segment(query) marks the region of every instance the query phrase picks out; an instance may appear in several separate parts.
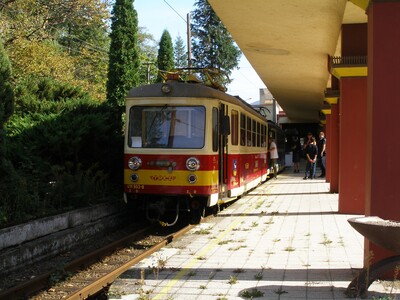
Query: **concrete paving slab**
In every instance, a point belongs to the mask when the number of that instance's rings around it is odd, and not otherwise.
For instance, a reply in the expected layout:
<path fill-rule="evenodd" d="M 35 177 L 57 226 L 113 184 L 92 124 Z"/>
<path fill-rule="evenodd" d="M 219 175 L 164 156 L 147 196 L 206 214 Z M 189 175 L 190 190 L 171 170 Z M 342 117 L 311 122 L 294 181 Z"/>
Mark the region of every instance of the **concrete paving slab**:
<path fill-rule="evenodd" d="M 134 266 L 112 284 L 109 299 L 202 299 L 272 299 L 347 299 L 344 293 L 349 283 L 363 266 L 363 248 L 364 238 L 348 225 L 347 219 L 354 216 L 337 214 L 338 195 L 329 193 L 329 185 L 322 180 L 302 180 L 302 175 L 285 173 L 276 180 L 271 180 L 258 187 L 221 212 L 218 216 L 192 230 L 143 263 Z M 391 281 L 377 281 L 369 288 L 368 299 L 394 299 L 400 296 L 400 283 Z M 162 266 L 157 271 L 157 262 L 163 261 Z"/>

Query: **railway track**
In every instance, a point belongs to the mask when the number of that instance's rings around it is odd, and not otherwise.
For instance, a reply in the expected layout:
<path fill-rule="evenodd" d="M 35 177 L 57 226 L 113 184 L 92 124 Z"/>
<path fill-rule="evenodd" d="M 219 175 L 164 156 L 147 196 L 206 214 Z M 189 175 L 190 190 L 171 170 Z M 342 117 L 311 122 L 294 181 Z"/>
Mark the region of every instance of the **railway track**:
<path fill-rule="evenodd" d="M 192 228 L 194 225 L 188 225 L 172 233 L 170 228 L 162 228 L 151 226 L 145 228 L 75 260 L 67 264 L 61 269 L 43 274 L 10 289 L 0 292 L 0 299 L 38 299 L 42 300 L 63 299 L 86 299 L 103 291 L 121 274 L 126 271 L 129 267 L 137 263 L 169 243 Z"/>

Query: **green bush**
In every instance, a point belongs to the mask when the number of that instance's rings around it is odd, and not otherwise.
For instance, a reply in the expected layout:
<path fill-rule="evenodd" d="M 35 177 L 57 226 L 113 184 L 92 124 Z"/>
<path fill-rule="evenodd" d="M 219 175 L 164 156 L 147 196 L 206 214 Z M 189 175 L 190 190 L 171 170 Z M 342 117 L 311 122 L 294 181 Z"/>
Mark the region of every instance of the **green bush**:
<path fill-rule="evenodd" d="M 59 113 L 65 110 L 70 110 L 82 103 L 93 103 L 88 94 L 83 92 L 81 88 L 59 83 L 49 78 L 44 78 L 29 77 L 21 79 L 17 86 L 15 91 L 16 97 L 16 114 L 20 115 L 31 114 L 32 112 L 39 113 Z"/>
<path fill-rule="evenodd" d="M 32 215 L 37 210 L 35 206 L 38 202 L 39 198 L 37 193 L 37 189 L 35 180 L 29 180 L 34 178 L 30 175 L 21 175 L 17 172 L 9 161 L 7 161 L 7 173 L 0 182 L 0 193 L 1 197 L 0 206 L 0 227 L 10 224 L 14 224 L 18 220 L 32 219 Z"/>
<path fill-rule="evenodd" d="M 27 78 L 16 87 L 16 112 L 6 124 L 6 156 L 12 168 L 7 180 L 0 183 L 0 226 L 17 223 L 29 219 L 106 201 L 114 201 L 122 195 L 123 138 L 116 116 L 122 112 L 92 100 L 78 89 L 60 84 L 50 79 L 37 79 Z"/>
<path fill-rule="evenodd" d="M 82 170 L 80 166 L 73 166 L 72 164 L 68 166 L 53 166 L 52 171 L 55 180 L 49 183 L 49 188 L 45 197 L 45 201 L 49 203 L 49 206 L 57 210 L 65 210 L 69 208 L 74 208 L 87 206 L 107 201 L 109 195 L 107 194 L 108 186 L 108 176 L 95 165 L 86 170 Z"/>

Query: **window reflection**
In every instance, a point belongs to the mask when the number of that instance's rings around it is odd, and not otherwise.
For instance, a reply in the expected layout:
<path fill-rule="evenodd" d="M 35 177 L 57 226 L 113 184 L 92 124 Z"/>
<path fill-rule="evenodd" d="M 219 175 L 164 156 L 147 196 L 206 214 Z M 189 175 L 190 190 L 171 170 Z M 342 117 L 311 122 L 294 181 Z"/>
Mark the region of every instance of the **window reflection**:
<path fill-rule="evenodd" d="M 131 107 L 129 117 L 129 133 L 128 146 L 135 148 L 202 148 L 204 144 L 205 118 L 205 108 L 201 106 L 166 106 L 135 106 Z"/>

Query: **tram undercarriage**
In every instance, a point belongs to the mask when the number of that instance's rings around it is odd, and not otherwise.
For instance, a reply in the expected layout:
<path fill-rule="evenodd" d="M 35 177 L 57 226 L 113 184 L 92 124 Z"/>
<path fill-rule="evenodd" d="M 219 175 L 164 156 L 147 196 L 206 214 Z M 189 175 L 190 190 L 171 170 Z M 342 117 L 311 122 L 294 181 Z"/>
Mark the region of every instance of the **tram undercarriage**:
<path fill-rule="evenodd" d="M 146 196 L 142 195 L 139 197 L 135 197 L 135 195 L 125 195 L 125 200 L 137 213 L 137 217 L 142 218 L 145 216 L 147 220 L 153 223 L 158 223 L 163 226 L 174 226 L 178 221 L 178 219 L 184 217 L 192 224 L 198 224 L 201 220 L 209 212 L 215 212 L 218 210 L 218 206 L 212 207 L 207 207 L 207 197 L 175 196 L 147 195 Z"/>

